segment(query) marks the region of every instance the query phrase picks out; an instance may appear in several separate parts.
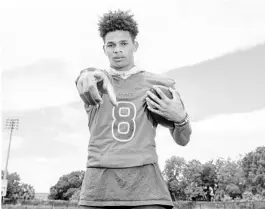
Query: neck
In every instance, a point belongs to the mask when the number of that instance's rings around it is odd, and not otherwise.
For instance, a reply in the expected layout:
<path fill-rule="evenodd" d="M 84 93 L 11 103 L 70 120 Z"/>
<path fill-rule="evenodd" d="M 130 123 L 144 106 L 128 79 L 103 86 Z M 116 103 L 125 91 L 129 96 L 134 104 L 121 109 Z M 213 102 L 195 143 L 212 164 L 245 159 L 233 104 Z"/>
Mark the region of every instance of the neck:
<path fill-rule="evenodd" d="M 134 67 L 136 65 L 134 63 L 127 66 L 123 67 L 121 67 L 121 68 L 110 65 L 110 67 L 118 71 L 128 71 Z"/>
<path fill-rule="evenodd" d="M 117 76 L 123 79 L 126 79 L 135 74 L 139 73 L 142 70 L 140 70 L 136 67 L 131 68 L 130 70 L 124 71 L 119 71 L 115 69 L 111 68 L 109 69 L 109 73 L 112 75 Z"/>

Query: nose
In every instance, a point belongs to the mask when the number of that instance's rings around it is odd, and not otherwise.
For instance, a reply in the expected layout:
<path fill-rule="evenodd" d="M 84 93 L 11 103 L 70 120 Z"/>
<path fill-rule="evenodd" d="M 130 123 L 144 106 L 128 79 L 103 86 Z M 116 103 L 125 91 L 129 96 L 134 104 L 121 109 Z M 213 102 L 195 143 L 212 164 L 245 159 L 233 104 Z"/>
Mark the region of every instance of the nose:
<path fill-rule="evenodd" d="M 115 49 L 114 47 L 113 51 L 115 54 L 122 52 L 122 51 L 121 47 L 117 45 L 116 47 L 115 45 Z"/>

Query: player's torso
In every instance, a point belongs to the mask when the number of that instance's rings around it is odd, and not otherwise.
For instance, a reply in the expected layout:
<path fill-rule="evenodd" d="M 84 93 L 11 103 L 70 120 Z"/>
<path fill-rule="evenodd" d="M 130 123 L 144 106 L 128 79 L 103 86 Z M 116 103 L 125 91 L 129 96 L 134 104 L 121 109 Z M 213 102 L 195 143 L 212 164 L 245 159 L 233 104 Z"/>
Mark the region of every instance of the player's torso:
<path fill-rule="evenodd" d="M 103 95 L 103 104 L 97 108 L 93 107 L 91 112 L 89 125 L 91 135 L 89 145 L 89 152 L 99 155 L 97 156 L 91 156 L 91 163 L 93 158 L 96 159 L 100 159 L 100 165 L 104 166 L 115 167 L 136 166 L 147 162 L 156 161 L 154 154 L 155 146 L 155 131 L 156 127 L 153 126 L 153 122 L 147 117 L 146 108 L 144 105 L 147 91 L 155 84 L 164 85 L 170 85 L 170 81 L 164 78 L 160 79 L 152 75 L 150 76 L 144 72 L 140 72 L 126 79 L 114 76 L 110 77 L 113 86 L 116 94 L 118 104 L 117 108 L 112 106 L 107 95 Z"/>

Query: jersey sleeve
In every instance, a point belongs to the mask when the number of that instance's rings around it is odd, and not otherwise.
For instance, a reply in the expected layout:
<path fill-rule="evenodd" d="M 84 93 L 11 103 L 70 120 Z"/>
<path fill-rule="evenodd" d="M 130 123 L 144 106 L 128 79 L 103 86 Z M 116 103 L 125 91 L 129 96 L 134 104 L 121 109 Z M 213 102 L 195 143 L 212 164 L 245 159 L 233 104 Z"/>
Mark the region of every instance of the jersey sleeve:
<path fill-rule="evenodd" d="M 165 76 L 163 74 L 159 74 L 147 72 L 145 72 L 145 78 L 146 82 L 152 85 L 160 85 L 168 87 L 174 88 L 175 84 L 175 80 Z"/>

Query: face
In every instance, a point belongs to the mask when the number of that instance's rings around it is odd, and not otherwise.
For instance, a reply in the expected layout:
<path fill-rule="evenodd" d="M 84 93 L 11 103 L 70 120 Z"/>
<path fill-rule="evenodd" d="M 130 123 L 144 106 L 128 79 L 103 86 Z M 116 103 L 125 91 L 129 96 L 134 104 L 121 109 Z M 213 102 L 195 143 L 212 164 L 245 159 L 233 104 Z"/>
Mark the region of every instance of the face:
<path fill-rule="evenodd" d="M 105 39 L 104 47 L 104 52 L 108 58 L 110 63 L 111 67 L 117 70 L 123 71 L 130 70 L 134 65 L 134 52 L 136 52 L 138 47 L 138 45 L 136 41 L 133 42 L 130 33 L 127 31 L 123 31 L 117 30 L 119 31 L 110 32 L 106 34 Z"/>

